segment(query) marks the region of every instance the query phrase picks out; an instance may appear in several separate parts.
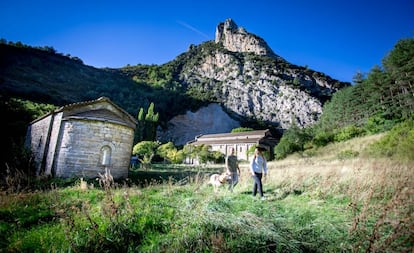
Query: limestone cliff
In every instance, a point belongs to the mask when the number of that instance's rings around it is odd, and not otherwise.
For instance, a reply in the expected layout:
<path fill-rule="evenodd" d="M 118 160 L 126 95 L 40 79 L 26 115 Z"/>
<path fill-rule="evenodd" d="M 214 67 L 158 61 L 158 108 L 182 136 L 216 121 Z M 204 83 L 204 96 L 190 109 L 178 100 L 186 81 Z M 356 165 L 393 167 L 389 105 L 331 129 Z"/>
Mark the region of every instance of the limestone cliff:
<path fill-rule="evenodd" d="M 219 24 L 216 29 L 215 42 L 217 43 L 221 43 L 225 49 L 234 52 L 250 52 L 254 53 L 258 55 L 271 56 L 276 56 L 271 49 L 263 39 L 253 34 L 249 33 L 242 27 L 238 27 L 236 23 L 232 19 L 228 19 L 224 22 Z"/>
<path fill-rule="evenodd" d="M 215 41 L 209 41 L 197 46 L 192 45 L 187 52 L 182 54 L 169 64 L 175 68 L 174 74 L 186 90 L 187 94 L 202 100 L 219 103 L 230 116 L 242 123 L 251 122 L 261 122 L 278 128 L 287 129 L 293 124 L 303 127 L 313 124 L 317 121 L 322 112 L 323 103 L 336 91 L 349 85 L 331 78 L 323 73 L 289 63 L 271 50 L 263 39 L 240 28 L 231 19 L 217 25 Z M 210 132 L 206 124 L 203 129 L 198 129 L 199 133 L 193 135 Z M 174 132 L 170 132 L 170 139 L 174 139 Z M 175 125 L 181 124 L 176 121 Z"/>
<path fill-rule="evenodd" d="M 193 140 L 196 135 L 229 132 L 235 128 L 240 127 L 240 123 L 230 117 L 223 110 L 219 104 L 212 103 L 207 106 L 201 108 L 195 112 L 188 111 L 186 114 L 178 115 L 168 122 L 168 130 L 166 131 L 158 130 L 158 138 L 165 141 L 171 141 L 176 145 L 185 145 L 188 141 Z"/>

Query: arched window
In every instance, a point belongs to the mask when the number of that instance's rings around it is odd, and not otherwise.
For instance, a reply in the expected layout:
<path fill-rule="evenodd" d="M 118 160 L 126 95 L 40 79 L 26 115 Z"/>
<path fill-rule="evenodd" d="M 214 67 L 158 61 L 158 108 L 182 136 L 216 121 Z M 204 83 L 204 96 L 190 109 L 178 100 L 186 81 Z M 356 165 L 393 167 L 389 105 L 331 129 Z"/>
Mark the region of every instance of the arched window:
<path fill-rule="evenodd" d="M 106 166 L 108 166 L 110 164 L 111 156 L 111 148 L 108 146 L 103 146 L 101 149 L 101 165 Z"/>

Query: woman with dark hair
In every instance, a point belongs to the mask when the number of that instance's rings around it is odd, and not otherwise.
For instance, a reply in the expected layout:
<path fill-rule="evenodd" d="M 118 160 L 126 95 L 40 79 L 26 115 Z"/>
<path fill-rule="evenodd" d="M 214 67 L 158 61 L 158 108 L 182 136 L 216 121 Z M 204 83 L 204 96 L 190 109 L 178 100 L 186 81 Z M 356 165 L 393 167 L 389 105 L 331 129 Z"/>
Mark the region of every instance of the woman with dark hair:
<path fill-rule="evenodd" d="M 253 180 L 254 180 L 253 191 L 253 196 L 256 196 L 258 191 L 262 200 L 264 200 L 263 188 L 262 181 L 262 177 L 267 175 L 267 164 L 266 159 L 263 155 L 260 149 L 261 148 L 256 147 L 254 155 L 253 158 L 250 164 L 250 168 Z"/>

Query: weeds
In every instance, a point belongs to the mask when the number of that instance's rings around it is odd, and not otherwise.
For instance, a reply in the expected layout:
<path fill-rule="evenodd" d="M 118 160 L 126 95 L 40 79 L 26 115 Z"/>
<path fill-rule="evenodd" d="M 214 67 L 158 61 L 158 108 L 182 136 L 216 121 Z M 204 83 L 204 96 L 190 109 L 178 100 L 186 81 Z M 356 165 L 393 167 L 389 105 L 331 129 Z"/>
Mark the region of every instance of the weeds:
<path fill-rule="evenodd" d="M 250 196 L 252 182 L 249 176 L 247 163 L 241 165 L 242 174 L 238 185 L 232 194 L 224 188 L 215 193 L 207 184 L 206 175 L 221 168 L 206 168 L 168 167 L 134 172 L 139 176 L 146 175 L 146 185 L 134 180 L 130 186 L 121 186 L 114 182 L 108 170 L 97 179 L 97 186 L 93 187 L 84 180 L 54 182 L 48 191 L 10 193 L 4 191 L 0 196 L 0 251 L 44 251 L 99 252 L 115 251 L 126 252 L 371 252 L 411 252 L 414 244 L 413 239 L 413 189 L 412 164 L 379 159 L 368 159 L 358 147 L 358 143 L 344 149 L 332 148 L 336 154 L 325 154 L 324 158 L 293 156 L 281 161 L 269 163 L 269 174 L 263 184 L 267 201 L 260 201 Z M 360 156 L 341 160 L 332 159 L 342 150 L 354 150 L 360 152 Z"/>
<path fill-rule="evenodd" d="M 413 249 L 414 241 L 413 235 L 414 227 L 413 207 L 414 203 L 414 195 L 412 173 L 412 168 L 402 165 L 389 169 L 377 167 L 372 179 L 372 183 L 367 190 L 361 189 L 355 192 L 353 198 L 354 199 L 352 208 L 354 215 L 353 223 L 349 231 L 351 236 L 357 240 L 353 247 L 355 251 L 376 252 L 383 252 L 392 249 L 398 252 L 409 252 Z M 360 194 L 364 192 L 369 192 L 364 197 Z"/>

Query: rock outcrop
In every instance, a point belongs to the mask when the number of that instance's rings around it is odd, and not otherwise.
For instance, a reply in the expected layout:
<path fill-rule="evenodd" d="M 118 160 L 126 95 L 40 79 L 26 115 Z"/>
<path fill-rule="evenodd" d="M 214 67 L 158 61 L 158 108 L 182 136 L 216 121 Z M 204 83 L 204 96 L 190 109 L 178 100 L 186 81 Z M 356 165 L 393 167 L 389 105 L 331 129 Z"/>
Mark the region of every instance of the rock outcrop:
<path fill-rule="evenodd" d="M 236 23 L 232 19 L 228 19 L 224 22 L 219 24 L 216 29 L 215 42 L 217 43 L 221 43 L 225 49 L 234 52 L 247 52 L 254 53 L 258 55 L 269 56 L 276 56 L 272 50 L 263 39 L 253 34 L 249 33 L 242 27 L 238 27 Z"/>
<path fill-rule="evenodd" d="M 188 111 L 186 114 L 175 116 L 168 124 L 168 130 L 166 131 L 159 130 L 157 135 L 160 140 L 167 141 L 171 141 L 176 145 L 185 145 L 189 140 L 194 140 L 195 136 L 201 134 L 222 133 L 229 132 L 234 128 L 240 127 L 240 123 L 229 117 L 229 115 L 224 112 L 220 105 L 216 103 L 213 103 L 201 108 L 195 112 Z"/>
<path fill-rule="evenodd" d="M 172 63 L 179 68 L 175 70 L 178 82 L 182 84 L 190 94 L 194 94 L 201 100 L 220 103 L 226 112 L 233 118 L 243 123 L 250 122 L 260 122 L 281 129 L 286 129 L 294 124 L 303 127 L 314 124 L 322 113 L 323 103 L 330 98 L 333 93 L 342 88 L 351 85 L 333 79 L 320 72 L 292 64 L 277 55 L 271 50 L 263 39 L 240 28 L 230 18 L 223 23 L 219 24 L 216 30 L 216 39 L 197 46 L 193 46 L 185 53 L 176 58 Z M 204 121 L 194 122 L 187 124 L 183 121 L 174 121 L 175 130 L 171 131 L 167 129 L 169 133 L 162 136 L 172 139 L 182 135 L 190 129 L 198 128 L 199 134 L 214 133 Z"/>

